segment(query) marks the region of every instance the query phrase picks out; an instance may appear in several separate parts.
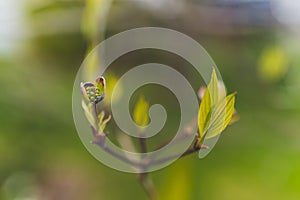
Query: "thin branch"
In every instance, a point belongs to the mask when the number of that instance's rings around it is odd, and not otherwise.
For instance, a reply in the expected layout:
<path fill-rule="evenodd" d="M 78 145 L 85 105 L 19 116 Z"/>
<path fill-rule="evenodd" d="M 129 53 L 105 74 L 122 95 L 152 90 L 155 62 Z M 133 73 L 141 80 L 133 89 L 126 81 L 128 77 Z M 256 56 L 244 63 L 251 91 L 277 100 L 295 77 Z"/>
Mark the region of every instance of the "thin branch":
<path fill-rule="evenodd" d="M 93 104 L 93 109 L 96 123 L 97 127 L 92 127 L 92 131 L 95 138 L 92 142 L 97 145 L 106 152 L 112 156 L 134 167 L 139 168 L 141 172 L 139 174 L 139 180 L 143 188 L 150 198 L 152 200 L 158 200 L 157 196 L 152 180 L 149 175 L 146 171 L 149 166 L 164 163 L 171 160 L 176 158 L 180 158 L 191 154 L 205 147 L 200 146 L 199 139 L 197 136 L 193 146 L 187 150 L 181 155 L 175 155 L 163 158 L 157 160 L 149 161 L 146 160 L 145 156 L 139 161 L 134 161 L 123 155 L 116 152 L 112 149 L 105 145 L 105 143 L 107 136 L 105 133 L 99 133 L 99 124 L 98 115 L 97 104 Z M 142 153 L 147 153 L 147 147 L 146 138 L 141 137 L 139 140 Z M 184 133 L 183 136 L 179 138 L 175 141 L 177 142 L 186 137 L 190 135 Z M 146 161 L 148 162 L 142 162 Z"/>
<path fill-rule="evenodd" d="M 114 157 L 126 163 L 131 165 L 132 166 L 140 168 L 145 167 L 143 166 L 146 165 L 141 162 L 135 161 L 130 159 L 123 155 L 118 153 L 111 149 L 107 146 L 105 146 L 105 141 L 107 136 L 104 134 L 100 136 L 98 134 L 98 138 L 95 139 L 92 143 L 97 145 L 103 150 Z"/>
<path fill-rule="evenodd" d="M 139 173 L 139 178 L 140 182 L 143 187 L 145 191 L 148 195 L 151 200 L 156 200 L 158 199 L 157 194 L 155 190 L 153 182 L 151 178 L 150 179 L 148 173 L 141 173 L 140 175 Z"/>
<path fill-rule="evenodd" d="M 99 124 L 98 113 L 97 104 L 93 103 L 93 105 L 92 103 L 94 112 L 95 117 L 94 115 L 95 119 L 96 125 L 95 129 L 98 131 Z"/>
<path fill-rule="evenodd" d="M 189 155 L 193 153 L 197 152 L 201 149 L 206 149 L 209 147 L 205 146 L 200 146 L 198 142 L 200 140 L 196 139 L 194 145 L 188 149 L 182 154 L 173 155 L 156 160 L 155 160 L 149 164 L 156 165 L 161 164 L 177 158 L 181 158 Z"/>
<path fill-rule="evenodd" d="M 192 149 L 188 149 L 186 152 L 181 155 L 177 154 L 178 155 L 173 155 L 159 159 L 155 160 L 152 163 L 151 161 L 151 165 L 157 165 L 162 164 L 169 161 L 174 159 L 183 157 L 192 153 L 196 152 L 198 150 Z"/>
<path fill-rule="evenodd" d="M 194 133 L 191 131 L 189 131 L 189 128 L 195 126 L 196 126 L 197 122 L 197 119 L 194 119 L 184 131 L 176 137 L 166 142 L 161 145 L 160 145 L 155 149 L 153 150 L 155 151 L 160 149 L 165 146 L 171 142 L 174 144 L 176 144 L 189 137 L 193 135 Z M 196 135 L 197 137 L 197 134 Z"/>
<path fill-rule="evenodd" d="M 147 147 L 146 138 L 141 138 L 143 137 L 139 138 L 139 140 L 142 154 L 143 153 L 147 153 Z"/>
<path fill-rule="evenodd" d="M 141 184 L 145 191 L 148 195 L 151 200 L 157 200 L 157 196 L 152 179 L 150 178 L 148 173 L 146 172 L 148 165 L 147 163 L 145 166 L 141 168 L 141 173 L 139 173 L 139 180 Z M 147 153 L 147 143 L 146 138 L 142 137 L 140 137 L 139 140 L 141 151 L 143 153 Z M 142 160 L 146 159 L 146 155 L 143 155 Z M 145 136 L 143 134 L 143 132 L 141 136 Z"/>
<path fill-rule="evenodd" d="M 105 133 L 99 133 L 99 129 L 92 126 L 92 131 L 95 138 L 92 142 L 92 143 L 97 145 L 106 152 L 113 156 L 114 157 L 126 163 L 139 168 L 142 167 L 142 163 L 141 162 L 137 162 L 129 159 L 125 156 L 118 153 L 114 151 L 105 145 L 105 143 L 107 136 Z M 97 126 L 98 127 L 99 127 L 98 112 L 97 108 L 97 104 L 93 104 L 93 110 L 95 119 Z"/>

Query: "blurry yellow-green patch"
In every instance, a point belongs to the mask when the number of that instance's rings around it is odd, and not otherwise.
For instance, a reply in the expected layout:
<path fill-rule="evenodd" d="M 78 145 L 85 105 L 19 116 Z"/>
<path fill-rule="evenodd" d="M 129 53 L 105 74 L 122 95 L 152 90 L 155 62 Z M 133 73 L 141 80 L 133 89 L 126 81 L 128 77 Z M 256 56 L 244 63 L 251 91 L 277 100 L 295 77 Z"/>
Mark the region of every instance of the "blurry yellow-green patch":
<path fill-rule="evenodd" d="M 93 79 L 94 75 L 97 74 L 98 67 L 100 62 L 98 57 L 96 53 L 92 53 L 89 55 L 89 59 L 87 59 L 85 64 L 83 68 L 83 72 L 82 72 L 84 80 L 89 80 Z"/>
<path fill-rule="evenodd" d="M 82 31 L 87 39 L 89 39 L 93 46 L 103 37 L 103 32 L 105 28 L 104 24 L 106 20 L 107 14 L 109 10 L 111 2 L 113 1 L 109 0 L 86 0 L 85 3 L 85 7 L 82 19 Z"/>
<path fill-rule="evenodd" d="M 106 90 L 104 102 L 106 105 L 110 104 L 111 101 L 118 101 L 122 95 L 123 90 L 122 89 L 122 85 L 120 84 L 118 84 L 118 87 L 115 87 L 118 81 L 118 77 L 111 73 L 107 73 L 109 74 L 105 74 L 106 80 Z M 112 94 L 112 93 L 114 93 L 113 97 Z"/>
<path fill-rule="evenodd" d="M 140 126 L 144 126 L 148 125 L 149 121 L 148 113 L 149 109 L 149 104 L 142 95 L 137 102 L 137 103 L 134 109 L 133 117 L 136 124 Z"/>
<path fill-rule="evenodd" d="M 187 162 L 183 163 L 178 163 L 170 168 L 168 170 L 167 174 L 168 174 L 167 178 L 167 182 L 164 186 L 162 191 L 160 193 L 161 199 L 166 200 L 186 200 L 190 199 L 193 195 L 192 190 L 193 189 L 192 184 L 193 177 L 191 175 L 191 170 L 192 172 L 191 165 Z"/>
<path fill-rule="evenodd" d="M 270 47 L 265 49 L 262 53 L 259 61 L 259 65 L 258 72 L 260 77 L 264 80 L 268 82 L 276 82 L 283 78 L 283 77 L 286 73 L 288 69 L 288 66 L 289 60 L 287 55 L 282 48 L 278 47 Z"/>

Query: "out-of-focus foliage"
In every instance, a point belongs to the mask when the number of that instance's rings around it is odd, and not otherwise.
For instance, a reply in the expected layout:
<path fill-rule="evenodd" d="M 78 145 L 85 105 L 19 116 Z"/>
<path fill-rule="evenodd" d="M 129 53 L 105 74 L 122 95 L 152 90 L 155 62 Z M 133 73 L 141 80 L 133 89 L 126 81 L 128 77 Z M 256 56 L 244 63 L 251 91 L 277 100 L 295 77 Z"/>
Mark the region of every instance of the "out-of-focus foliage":
<path fill-rule="evenodd" d="M 182 199 L 191 199 L 193 195 L 192 192 L 192 185 L 193 183 L 189 181 L 192 179 L 192 175 L 192 170 L 191 172 L 192 167 L 185 164 L 181 165 L 183 166 L 178 165 L 170 168 L 169 172 L 167 172 L 167 174 L 168 178 L 164 184 L 165 185 L 161 192 L 161 199 L 167 200 Z M 184 166 L 184 171 L 183 169 Z M 181 183 L 186 183 L 184 184 Z"/>
<path fill-rule="evenodd" d="M 122 86 L 121 84 L 117 85 L 120 87 L 116 88 L 115 87 L 118 80 L 118 78 L 115 74 L 111 73 L 105 73 L 105 76 L 108 81 L 106 83 L 106 90 L 104 102 L 107 106 L 112 100 L 114 101 L 118 101 L 120 97 L 121 96 L 123 91 L 122 90 Z M 114 94 L 113 96 L 111 95 Z M 114 99 L 111 98 L 113 97 Z"/>
<path fill-rule="evenodd" d="M 88 42 L 88 49 L 87 53 L 89 53 L 97 44 L 103 40 L 106 28 L 107 17 L 112 1 L 113 0 L 85 0 L 86 5 L 84 9 L 84 13 L 82 19 L 82 31 L 84 35 Z M 86 64 L 84 75 L 85 79 L 88 80 L 92 78 L 96 74 L 101 63 L 101 58 L 96 54 L 91 54 L 91 57 Z"/>
<path fill-rule="evenodd" d="M 259 69 L 258 67 L 259 74 L 263 80 L 265 80 L 268 82 L 275 82 L 281 79 L 286 73 L 288 69 L 289 60 L 287 55 L 282 48 L 278 47 L 268 47 L 266 48 L 265 48 L 261 55 L 261 57 L 259 61 Z"/>
<path fill-rule="evenodd" d="M 237 109 L 241 117 L 239 123 L 225 130 L 213 151 L 204 160 L 199 160 L 197 155 L 189 156 L 159 171 L 153 173 L 154 182 L 162 199 L 241 200 L 265 199 L 280 200 L 300 200 L 300 149 L 299 122 L 300 116 L 299 101 L 300 51 L 299 26 L 294 25 L 290 27 L 277 21 L 272 14 L 268 1 L 216 1 L 208 1 L 204 4 L 200 1 L 150 1 L 146 5 L 142 1 L 129 1 L 117 0 L 111 5 L 108 14 L 106 25 L 98 25 L 97 19 L 91 19 L 99 29 L 104 28 L 103 38 L 131 28 L 146 26 L 160 26 L 174 29 L 187 34 L 202 44 L 213 58 L 219 69 L 229 91 L 238 91 Z M 0 54 L 0 199 L 8 200 L 19 198 L 78 200 L 87 199 L 91 200 L 148 199 L 133 174 L 120 173 L 106 167 L 94 159 L 83 146 L 74 127 L 71 108 L 71 99 L 74 77 L 83 59 L 92 47 L 86 34 L 81 32 L 83 12 L 87 9 L 87 1 L 66 1 L 32 0 L 28 1 L 11 0 L 1 1 L 1 5 L 7 3 L 12 4 L 11 9 L 0 10 L 0 18 L 7 13 L 23 11 L 29 15 L 20 18 L 16 17 L 1 22 L 0 35 L 0 46 L 2 50 L 3 41 L 10 41 L 12 33 L 18 34 L 13 43 L 17 45 L 9 54 Z M 194 75 L 191 67 L 175 55 L 171 58 L 159 53 L 148 55 L 142 52 L 118 63 L 118 70 L 113 70 L 114 79 L 106 75 L 107 83 L 107 90 L 112 91 L 111 87 L 127 68 L 146 62 L 158 62 L 162 60 L 171 66 L 176 66 L 189 78 Z M 176 128 L 173 124 L 178 124 L 178 106 L 175 101 L 168 101 L 169 134 Z M 265 79 L 261 77 L 262 63 L 270 63 L 276 65 L 285 63 L 288 58 L 287 66 L 267 67 L 272 78 Z M 164 93 L 157 94 L 155 89 L 148 92 L 159 102 L 166 101 L 160 98 Z M 285 13 L 297 20 L 297 13 L 289 12 Z M 264 55 L 271 55 L 272 59 L 262 62 Z M 163 136 L 159 133 L 152 139 L 159 141 Z M 271 63 L 279 58 L 278 63 Z M 98 10 L 95 6 L 92 10 Z"/>
<path fill-rule="evenodd" d="M 149 103 L 146 101 L 144 96 L 141 96 L 138 100 L 135 107 L 133 116 L 134 120 L 135 121 L 137 125 L 142 126 L 142 127 L 148 125 L 149 121 L 148 113 L 149 111 Z"/>
<path fill-rule="evenodd" d="M 88 39 L 92 49 L 99 42 L 103 39 L 106 26 L 107 18 L 110 7 L 112 0 L 85 0 L 85 5 L 82 23 L 82 31 L 87 39 Z"/>

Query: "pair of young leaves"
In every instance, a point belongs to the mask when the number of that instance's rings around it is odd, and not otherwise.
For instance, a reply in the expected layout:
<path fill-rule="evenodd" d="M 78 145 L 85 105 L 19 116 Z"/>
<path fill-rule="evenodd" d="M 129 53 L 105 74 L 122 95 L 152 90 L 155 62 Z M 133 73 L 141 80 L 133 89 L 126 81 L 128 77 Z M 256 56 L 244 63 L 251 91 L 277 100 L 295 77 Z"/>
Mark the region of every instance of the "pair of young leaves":
<path fill-rule="evenodd" d="M 83 110 L 84 108 L 85 115 L 93 130 L 97 131 L 97 133 L 102 134 L 108 122 L 109 122 L 111 118 L 110 114 L 105 120 L 105 113 L 106 112 L 102 111 L 98 115 L 97 108 L 97 104 L 104 99 L 104 94 L 105 90 L 106 82 L 104 77 L 100 76 L 93 83 L 91 82 L 81 83 L 81 85 L 80 85 L 83 96 L 82 105 Z"/>
<path fill-rule="evenodd" d="M 209 85 L 208 85 L 201 102 L 198 114 L 198 122 L 199 134 L 201 139 L 207 139 L 212 138 L 220 134 L 228 125 L 231 121 L 234 113 L 235 95 L 236 93 L 229 94 L 226 98 L 225 96 L 225 92 L 220 92 L 219 83 L 215 70 L 213 68 L 211 79 Z"/>

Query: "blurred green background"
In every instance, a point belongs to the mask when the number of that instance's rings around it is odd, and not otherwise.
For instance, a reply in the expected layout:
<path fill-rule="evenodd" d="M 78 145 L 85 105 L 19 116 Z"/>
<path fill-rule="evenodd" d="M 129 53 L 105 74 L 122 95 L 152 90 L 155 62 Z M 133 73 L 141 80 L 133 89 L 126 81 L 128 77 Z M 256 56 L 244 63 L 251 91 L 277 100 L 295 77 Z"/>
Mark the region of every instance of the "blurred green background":
<path fill-rule="evenodd" d="M 170 28 L 183 32 L 200 42 L 214 59 L 230 92 L 238 91 L 236 107 L 241 117 L 240 121 L 226 130 L 211 153 L 204 160 L 199 160 L 196 154 L 184 158 L 167 167 L 152 174 L 160 199 L 239 200 L 267 199 L 278 200 L 300 200 L 300 92 L 300 16 L 298 10 L 300 3 L 296 1 L 215 0 L 211 1 L 189 0 L 85 0 L 0 0 L 0 191 L 0 199 L 7 200 L 17 199 L 21 200 L 52 199 L 59 200 L 106 199 L 110 200 L 125 199 L 147 199 L 146 195 L 133 174 L 122 173 L 106 167 L 93 158 L 81 143 L 74 126 L 71 107 L 73 82 L 77 71 L 87 52 L 94 46 L 105 38 L 127 29 L 146 26 L 156 26 Z M 130 66 L 159 60 L 159 56 L 149 56 L 146 51 L 114 64 Z M 168 64 L 177 66 L 183 61 L 173 58 Z"/>

